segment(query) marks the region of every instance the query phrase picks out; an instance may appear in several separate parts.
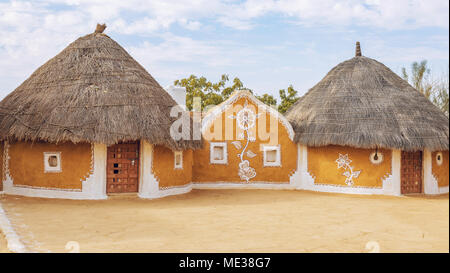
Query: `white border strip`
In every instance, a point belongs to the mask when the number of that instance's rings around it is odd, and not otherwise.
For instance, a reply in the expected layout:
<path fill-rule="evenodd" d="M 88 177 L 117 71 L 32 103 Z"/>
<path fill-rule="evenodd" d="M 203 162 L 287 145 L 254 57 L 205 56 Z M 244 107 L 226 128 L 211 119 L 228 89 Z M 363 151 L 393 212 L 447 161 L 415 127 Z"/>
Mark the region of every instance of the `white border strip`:
<path fill-rule="evenodd" d="M 4 235 L 6 239 L 7 243 L 7 248 L 12 252 L 19 253 L 23 253 L 28 252 L 26 248 L 22 242 L 21 243 L 20 238 L 14 230 L 7 216 L 0 203 L 0 229 Z"/>
<path fill-rule="evenodd" d="M 258 181 L 254 182 L 247 183 L 237 182 L 193 182 L 193 189 L 237 189 L 235 188 L 244 189 L 296 189 L 295 186 L 288 182 L 269 182 Z"/>

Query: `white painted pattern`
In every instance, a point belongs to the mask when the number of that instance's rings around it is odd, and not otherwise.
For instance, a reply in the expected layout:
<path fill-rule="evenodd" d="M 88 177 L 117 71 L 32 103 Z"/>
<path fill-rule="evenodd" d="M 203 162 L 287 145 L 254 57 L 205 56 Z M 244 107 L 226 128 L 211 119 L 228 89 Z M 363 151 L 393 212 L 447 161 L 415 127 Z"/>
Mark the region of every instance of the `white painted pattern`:
<path fill-rule="evenodd" d="M 336 162 L 338 166 L 337 167 L 338 169 L 342 168 L 346 171 L 342 174 L 347 177 L 345 181 L 345 184 L 349 186 L 353 186 L 354 184 L 353 178 L 358 178 L 360 173 L 361 173 L 361 170 L 355 171 L 354 172 L 353 168 L 354 167 L 349 164 L 353 161 L 349 159 L 348 154 L 343 155 L 339 153 L 339 156 Z"/>
<path fill-rule="evenodd" d="M 256 126 L 256 121 L 260 114 L 256 114 L 253 110 L 248 107 L 248 102 L 249 101 L 245 100 L 244 106 L 241 110 L 237 112 L 236 116 L 231 115 L 227 118 L 236 119 L 237 124 L 243 131 L 243 137 L 246 142 L 242 148 L 240 141 L 233 141 L 234 146 L 238 149 L 242 149 L 240 153 L 238 155 L 240 159 L 239 168 L 238 174 L 240 178 L 248 183 L 250 179 L 254 178 L 257 174 L 255 169 L 250 166 L 250 161 L 244 158 L 246 151 L 249 158 L 253 158 L 256 154 L 250 150 L 247 151 L 250 142 L 255 142 L 257 138 L 251 134 L 250 130 Z"/>
<path fill-rule="evenodd" d="M 254 96 L 247 90 L 239 90 L 232 94 L 226 101 L 210 110 L 202 121 L 202 133 L 204 134 L 211 125 L 216 118 L 218 117 L 240 98 L 245 98 L 252 102 L 259 107 L 264 111 L 268 113 L 280 121 L 287 131 L 290 139 L 293 141 L 294 137 L 294 132 L 292 127 L 288 120 L 276 110 L 267 105 L 263 103 Z"/>

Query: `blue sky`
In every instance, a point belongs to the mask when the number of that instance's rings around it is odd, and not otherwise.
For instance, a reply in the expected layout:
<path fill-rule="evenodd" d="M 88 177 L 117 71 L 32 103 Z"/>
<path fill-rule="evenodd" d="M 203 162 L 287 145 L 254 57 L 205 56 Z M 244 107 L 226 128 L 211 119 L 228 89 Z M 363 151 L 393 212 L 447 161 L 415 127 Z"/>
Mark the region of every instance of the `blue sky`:
<path fill-rule="evenodd" d="M 217 82 L 224 72 L 232 77 L 237 76 L 243 81 L 244 85 L 259 94 L 268 93 L 278 97 L 278 90 L 292 85 L 301 95 L 323 78 L 330 69 L 339 63 L 354 56 L 355 41 L 360 41 L 363 55 L 376 59 L 398 74 L 403 66 L 409 67 L 412 61 L 428 60 L 434 75 L 438 76 L 448 71 L 449 59 L 449 0 L 426 0 L 422 1 L 404 0 L 391 1 L 377 0 L 356 1 L 306 0 L 250 0 L 246 1 L 218 0 L 193 0 L 185 1 L 153 0 L 147 1 L 137 0 L 121 1 L 78 0 L 0 1 L 0 99 L 5 96 L 25 80 L 36 69 L 78 37 L 93 32 L 97 22 L 107 23 L 105 33 L 117 41 L 165 87 L 175 80 L 194 74 Z"/>

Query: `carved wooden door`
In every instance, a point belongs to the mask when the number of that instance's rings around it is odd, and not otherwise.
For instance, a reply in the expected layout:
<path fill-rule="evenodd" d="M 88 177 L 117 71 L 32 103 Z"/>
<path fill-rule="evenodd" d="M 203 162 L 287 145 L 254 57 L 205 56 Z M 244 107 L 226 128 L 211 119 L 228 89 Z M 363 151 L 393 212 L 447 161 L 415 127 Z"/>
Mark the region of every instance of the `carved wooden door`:
<path fill-rule="evenodd" d="M 129 142 L 127 143 L 121 143 L 108 147 L 107 152 L 107 193 L 123 193 L 136 192 L 138 191 L 139 165 L 139 142 Z"/>
<path fill-rule="evenodd" d="M 412 152 L 406 152 L 402 151 L 401 158 L 401 193 L 403 194 L 418 193 L 422 193 L 422 151 Z"/>

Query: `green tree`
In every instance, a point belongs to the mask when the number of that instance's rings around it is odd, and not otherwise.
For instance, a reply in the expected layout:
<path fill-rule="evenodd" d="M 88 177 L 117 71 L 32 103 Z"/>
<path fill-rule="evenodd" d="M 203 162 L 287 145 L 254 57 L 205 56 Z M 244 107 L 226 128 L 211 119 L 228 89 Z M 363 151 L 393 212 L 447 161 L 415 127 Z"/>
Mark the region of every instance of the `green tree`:
<path fill-rule="evenodd" d="M 437 79 L 433 77 L 431 70 L 427 65 L 427 61 L 425 60 L 419 62 L 413 62 L 411 66 L 410 76 L 405 67 L 402 68 L 402 78 L 410 83 L 414 88 L 420 92 L 439 108 L 449 117 L 449 77 L 448 72 Z"/>
<path fill-rule="evenodd" d="M 273 96 L 266 93 L 260 96 L 256 96 L 258 99 L 267 105 L 272 107 L 276 107 L 277 103 L 277 101 Z"/>
<path fill-rule="evenodd" d="M 279 94 L 281 99 L 281 102 L 279 106 L 278 107 L 278 111 L 281 113 L 285 113 L 299 98 L 297 95 L 298 92 L 294 89 L 292 85 L 290 85 L 287 90 L 287 92 L 287 94 L 285 89 L 283 89 L 279 90 Z"/>
<path fill-rule="evenodd" d="M 427 66 L 427 60 L 423 60 L 419 63 L 414 61 L 411 66 L 411 77 L 408 73 L 405 67 L 402 68 L 402 76 L 404 80 L 409 82 L 415 89 L 422 93 L 425 97 L 430 98 L 433 86 L 430 80 L 430 76 L 431 70 Z"/>
<path fill-rule="evenodd" d="M 446 74 L 443 74 L 439 79 L 435 81 L 435 84 L 433 89 L 433 93 L 432 102 L 440 108 L 447 116 L 448 118 L 449 114 L 449 74 L 447 70 Z"/>
<path fill-rule="evenodd" d="M 232 85 L 228 86 L 229 78 L 227 74 L 223 74 L 218 82 L 214 83 L 208 80 L 204 77 L 199 77 L 192 75 L 187 78 L 185 78 L 174 81 L 174 86 L 182 86 L 186 88 L 186 106 L 188 110 L 192 110 L 194 97 L 201 97 L 201 106 L 202 110 L 209 105 L 215 105 L 219 104 L 225 100 L 236 90 L 242 89 L 244 88 L 243 84 L 239 78 L 233 78 Z"/>

